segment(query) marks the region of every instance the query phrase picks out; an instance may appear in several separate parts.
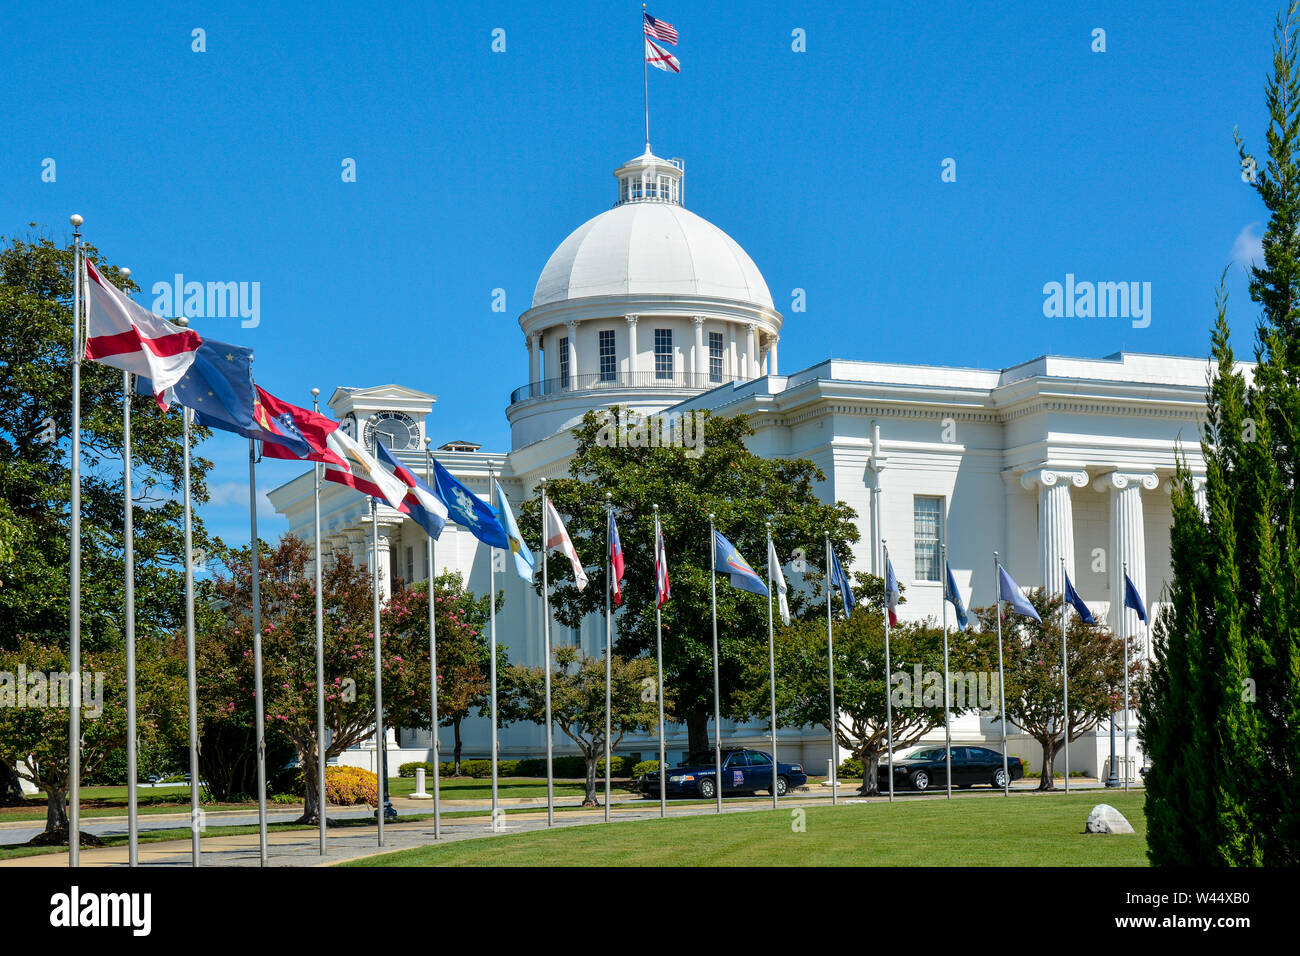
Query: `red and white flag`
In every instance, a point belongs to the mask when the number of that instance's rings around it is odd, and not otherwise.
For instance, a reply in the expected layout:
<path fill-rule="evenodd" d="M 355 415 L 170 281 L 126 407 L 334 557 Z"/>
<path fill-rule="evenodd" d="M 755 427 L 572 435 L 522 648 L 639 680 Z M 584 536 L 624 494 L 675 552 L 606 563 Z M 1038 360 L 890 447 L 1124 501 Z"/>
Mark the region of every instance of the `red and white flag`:
<path fill-rule="evenodd" d="M 169 407 L 164 395 L 186 374 L 203 339 L 195 331 L 181 328 L 145 309 L 102 277 L 92 261 L 86 259 L 84 289 L 88 314 L 88 329 L 85 358 L 151 379 L 157 402 L 164 411 Z"/>
<path fill-rule="evenodd" d="M 549 532 L 545 545 L 546 549 L 558 548 L 570 561 L 579 592 L 588 585 L 588 579 L 569 535 L 552 501 L 548 497 L 546 515 Z"/>
<path fill-rule="evenodd" d="M 677 73 L 681 72 L 680 64 L 677 58 L 654 42 L 647 36 L 645 40 L 645 50 L 646 62 L 650 65 L 663 71 Z"/>
<path fill-rule="evenodd" d="M 656 527 L 655 556 L 656 598 L 656 606 L 661 608 L 670 598 L 670 586 L 666 555 L 661 528 Z"/>

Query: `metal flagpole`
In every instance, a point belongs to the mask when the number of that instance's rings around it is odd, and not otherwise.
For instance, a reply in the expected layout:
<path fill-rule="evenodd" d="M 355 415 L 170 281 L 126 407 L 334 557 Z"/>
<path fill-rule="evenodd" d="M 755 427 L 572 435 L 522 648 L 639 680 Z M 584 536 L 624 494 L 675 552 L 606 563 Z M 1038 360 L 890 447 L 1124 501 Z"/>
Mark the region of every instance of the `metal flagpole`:
<path fill-rule="evenodd" d="M 887 764 L 889 801 L 894 801 L 894 787 L 892 729 L 892 702 L 890 677 L 891 669 L 889 609 L 887 605 L 884 616 L 885 648 L 885 661 L 887 720 Z M 885 569 L 890 567 L 886 541 L 882 537 L 881 542 Z M 890 596 L 886 594 L 886 605 Z"/>
<path fill-rule="evenodd" d="M 498 765 L 499 761 L 497 679 L 497 648 L 495 602 L 496 597 L 495 578 L 495 557 L 489 547 L 489 580 L 490 656 L 489 667 L 491 703 L 491 732 L 492 830 L 496 830 L 498 826 L 499 800 L 499 782 Z M 493 481 L 491 479 L 491 469 L 489 469 L 489 505 L 494 501 Z"/>
<path fill-rule="evenodd" d="M 643 81 L 646 151 L 649 152 L 650 148 L 649 126 L 648 115 L 648 65 L 645 53 L 645 44 L 643 35 Z M 642 3 L 643 13 L 643 33 L 644 35 L 644 18 L 646 10 L 646 3 Z"/>
<path fill-rule="evenodd" d="M 431 699 L 431 746 L 433 775 L 434 839 L 439 840 L 441 835 L 440 818 L 440 745 L 438 729 L 439 722 L 436 635 L 435 545 L 435 540 L 432 535 L 427 535 L 427 554 Z M 432 488 L 434 484 L 431 448 L 431 439 L 425 438 L 426 466 L 426 482 Z"/>
<path fill-rule="evenodd" d="M 250 535 L 253 643 L 254 657 L 256 744 L 258 788 L 259 854 L 260 866 L 266 866 L 268 862 L 266 788 L 265 732 L 260 587 L 260 545 L 257 527 L 255 466 L 257 461 L 256 442 L 250 438 L 249 443 Z"/>
<path fill-rule="evenodd" d="M 1128 609 L 1123 602 L 1120 609 L 1121 619 L 1124 625 L 1124 697 L 1123 701 L 1124 713 L 1124 790 L 1128 792 L 1130 784 L 1130 707 L 1129 684 L 1129 626 Z M 1122 564 L 1126 586 L 1128 580 L 1127 561 Z M 1126 602 L 1126 592 L 1122 600 Z"/>
<path fill-rule="evenodd" d="M 372 544 L 371 566 L 372 582 L 373 640 L 375 686 L 375 711 L 376 775 L 378 779 L 377 806 L 377 844 L 383 847 L 385 806 L 382 791 L 386 784 L 384 762 L 381 758 L 386 747 L 382 697 L 380 596 L 380 580 L 377 501 L 371 496 Z"/>
<path fill-rule="evenodd" d="M 327 843 L 326 750 L 325 700 L 324 687 L 325 680 L 323 640 L 323 559 L 321 541 L 320 499 L 322 463 L 314 463 L 314 504 L 315 560 L 314 564 L 315 588 L 315 630 L 317 737 L 316 741 L 319 831 L 319 853 L 325 855 Z M 319 388 L 312 388 L 313 410 L 319 413 Z"/>
<path fill-rule="evenodd" d="M 715 743 L 715 770 L 716 812 L 721 813 L 722 809 L 721 740 L 719 666 L 716 605 L 716 535 L 714 527 L 715 514 L 710 512 L 708 517 L 710 530 L 712 622 L 712 645 L 714 688 Z"/>
<path fill-rule="evenodd" d="M 542 491 L 542 535 L 543 569 L 544 633 L 544 648 L 545 660 L 544 675 L 546 728 L 547 802 L 548 827 L 554 825 L 553 748 L 553 732 L 551 698 L 551 676 L 552 658 L 547 551 L 547 502 L 546 483 L 544 479 L 541 483 Z"/>
<path fill-rule="evenodd" d="M 200 832 L 201 812 L 199 804 L 200 776 L 198 754 L 197 686 L 196 679 L 194 600 L 194 573 L 192 538 L 191 456 L 190 452 L 192 411 L 188 406 L 183 406 L 184 551 L 185 563 L 185 620 L 189 721 L 189 748 L 191 807 L 192 866 L 201 866 L 200 849 Z M 175 323 L 183 328 L 188 327 L 188 320 L 182 315 Z"/>
<path fill-rule="evenodd" d="M 129 866 L 138 867 L 138 754 L 136 698 L 134 556 L 131 411 L 132 391 L 132 373 L 123 371 L 124 400 L 123 404 L 124 466 L 124 565 L 125 643 L 127 675 L 127 773 Z M 125 268 L 122 273 L 129 276 Z"/>
<path fill-rule="evenodd" d="M 826 562 L 827 573 L 826 580 L 828 658 L 830 709 L 830 777 L 833 805 L 837 804 L 837 781 L 838 775 L 837 758 L 837 718 L 834 688 L 834 672 L 831 585 L 832 565 L 832 555 L 830 539 L 828 532 L 825 536 Z"/>
<path fill-rule="evenodd" d="M 612 493 L 606 492 L 607 527 L 605 608 L 606 614 L 605 671 L 605 791 L 604 821 L 609 823 L 610 815 L 609 803 L 611 790 L 611 742 L 612 722 L 611 717 L 612 695 L 612 619 L 611 596 L 614 570 L 612 566 L 612 537 L 610 533 L 613 516 Z"/>
<path fill-rule="evenodd" d="M 663 678 L 661 607 L 659 599 L 660 576 L 659 562 L 661 554 L 660 547 L 661 529 L 659 519 L 659 505 L 653 504 L 655 526 L 656 602 L 656 624 L 657 684 L 656 693 L 658 705 L 659 757 L 660 792 L 660 802 L 661 818 L 666 816 L 666 765 Z"/>
<path fill-rule="evenodd" d="M 772 595 L 774 581 L 772 564 L 773 546 L 770 521 L 765 522 L 767 533 L 768 555 L 767 569 L 769 634 L 769 677 L 771 712 L 772 778 L 772 794 L 773 808 L 778 809 L 778 791 L 777 748 L 774 654 L 774 629 Z"/>
<path fill-rule="evenodd" d="M 1009 796 L 1009 776 L 1007 756 L 1007 740 L 1003 658 L 1001 583 L 999 573 L 1000 568 L 998 552 L 994 551 L 995 569 L 995 593 L 997 597 L 996 609 L 997 615 L 1000 712 L 1002 747 L 1004 791 L 1004 796 Z"/>
<path fill-rule="evenodd" d="M 949 643 L 947 601 L 946 596 L 942 601 L 943 648 L 944 654 L 944 686 L 946 781 L 946 793 L 949 800 L 952 796 L 952 748 L 950 714 Z M 944 540 L 941 546 L 943 585 L 946 590 L 948 579 L 948 562 L 946 544 L 946 515 L 943 528 Z"/>
<path fill-rule="evenodd" d="M 76 691 L 71 702 L 69 721 L 69 775 L 70 779 L 69 808 L 69 864 L 73 867 L 79 866 L 80 778 L 80 682 L 81 544 L 80 524 L 81 494 L 80 459 L 81 455 L 80 430 L 80 371 L 84 349 L 81 293 L 82 289 L 82 259 L 80 227 L 84 220 L 80 215 L 75 214 L 69 218 L 74 228 L 74 266 L 73 270 L 74 308 L 72 344 L 72 389 L 70 525 L 70 666 Z"/>
<path fill-rule="evenodd" d="M 1068 702 L 1068 657 L 1067 634 L 1067 603 L 1064 591 L 1065 571 L 1065 559 L 1063 555 L 1060 559 L 1063 585 L 1061 617 L 1062 640 L 1063 688 L 1064 759 L 1064 783 L 1065 793 L 1069 793 L 1070 780 L 1069 763 L 1069 744 L 1070 714 Z"/>

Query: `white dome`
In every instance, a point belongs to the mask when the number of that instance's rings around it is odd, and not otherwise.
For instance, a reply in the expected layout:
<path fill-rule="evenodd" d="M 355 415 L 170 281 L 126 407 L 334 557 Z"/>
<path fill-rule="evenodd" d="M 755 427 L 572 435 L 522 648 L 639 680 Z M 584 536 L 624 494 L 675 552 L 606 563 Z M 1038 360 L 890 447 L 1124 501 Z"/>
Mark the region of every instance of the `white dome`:
<path fill-rule="evenodd" d="M 748 254 L 719 228 L 681 206 L 670 202 L 626 202 L 595 217 L 572 232 L 550 257 L 536 285 L 532 307 L 559 301 L 597 296 L 678 294 L 688 296 L 740 300 L 772 311 L 774 307 L 766 282 Z"/>

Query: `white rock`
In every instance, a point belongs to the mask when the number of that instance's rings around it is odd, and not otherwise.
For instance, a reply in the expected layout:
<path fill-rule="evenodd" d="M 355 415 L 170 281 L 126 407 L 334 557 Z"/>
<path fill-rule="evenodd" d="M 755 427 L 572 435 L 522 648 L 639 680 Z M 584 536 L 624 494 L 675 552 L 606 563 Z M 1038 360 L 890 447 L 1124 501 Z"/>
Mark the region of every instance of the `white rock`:
<path fill-rule="evenodd" d="M 1120 812 L 1108 804 L 1099 804 L 1093 808 L 1087 820 L 1085 832 L 1090 833 L 1125 834 L 1131 834 L 1135 832 L 1132 826 Z"/>

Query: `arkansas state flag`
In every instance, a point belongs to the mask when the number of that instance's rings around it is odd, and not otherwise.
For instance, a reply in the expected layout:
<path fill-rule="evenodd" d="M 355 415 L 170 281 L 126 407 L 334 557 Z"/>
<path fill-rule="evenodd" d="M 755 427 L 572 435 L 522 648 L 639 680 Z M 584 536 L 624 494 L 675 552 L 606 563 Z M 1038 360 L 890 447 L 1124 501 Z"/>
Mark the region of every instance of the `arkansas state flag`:
<path fill-rule="evenodd" d="M 620 607 L 622 603 L 621 582 L 624 576 L 624 558 L 616 522 L 612 510 L 609 515 L 607 535 L 609 540 L 610 552 L 610 564 L 612 571 L 610 586 L 614 604 Z"/>
<path fill-rule="evenodd" d="M 148 311 L 104 279 L 91 260 L 84 260 L 85 273 L 84 290 L 88 314 L 88 331 L 84 357 L 152 380 L 155 399 L 164 411 L 169 407 L 163 395 L 181 380 L 193 362 L 202 340 L 195 331 L 180 328 Z"/>

